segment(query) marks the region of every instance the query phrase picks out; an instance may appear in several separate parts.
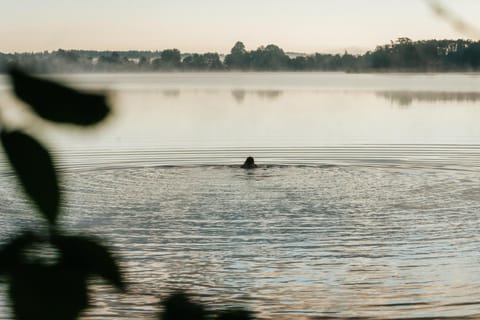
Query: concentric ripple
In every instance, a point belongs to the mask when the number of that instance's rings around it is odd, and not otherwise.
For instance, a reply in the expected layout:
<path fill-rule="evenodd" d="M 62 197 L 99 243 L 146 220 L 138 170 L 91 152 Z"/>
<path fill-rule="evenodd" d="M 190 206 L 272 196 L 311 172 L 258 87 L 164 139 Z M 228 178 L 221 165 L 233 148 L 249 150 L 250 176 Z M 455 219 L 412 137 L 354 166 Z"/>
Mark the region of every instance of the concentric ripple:
<path fill-rule="evenodd" d="M 473 166 L 463 166 L 456 160 L 475 155 L 478 149 L 463 146 L 464 154 L 447 146 L 430 146 L 421 150 L 414 148 L 417 158 L 402 146 L 391 147 L 391 162 L 386 147 L 378 157 L 378 147 L 343 150 L 339 148 L 310 150 L 309 165 L 273 163 L 262 163 L 259 169 L 247 171 L 231 165 L 156 166 L 149 162 L 135 162 L 136 156 L 148 160 L 150 152 L 141 153 L 119 166 L 102 166 L 101 155 L 92 155 L 98 167 L 79 164 L 64 168 L 66 198 L 64 227 L 107 238 L 125 268 L 130 289 L 129 295 L 119 295 L 102 285 L 96 286 L 93 305 L 85 318 L 143 319 L 155 317 L 159 298 L 178 288 L 186 289 L 213 306 L 246 305 L 266 319 L 304 319 L 327 317 L 405 318 L 478 315 L 480 296 L 480 235 L 479 171 Z M 1 216 L 4 238 L 21 227 L 36 227 L 39 221 L 24 214 L 29 208 L 27 202 L 13 200 L 21 196 L 10 189 L 14 177 L 6 176 L 1 202 L 10 204 Z M 295 155 L 294 151 L 268 154 L 270 158 Z M 105 153 L 106 162 L 115 164 L 113 153 Z M 398 149 L 409 161 L 398 161 Z M 350 156 L 356 151 L 361 153 L 359 162 Z M 431 160 L 428 150 L 434 150 L 438 158 Z M 369 159 L 365 155 L 374 150 L 376 156 Z"/>

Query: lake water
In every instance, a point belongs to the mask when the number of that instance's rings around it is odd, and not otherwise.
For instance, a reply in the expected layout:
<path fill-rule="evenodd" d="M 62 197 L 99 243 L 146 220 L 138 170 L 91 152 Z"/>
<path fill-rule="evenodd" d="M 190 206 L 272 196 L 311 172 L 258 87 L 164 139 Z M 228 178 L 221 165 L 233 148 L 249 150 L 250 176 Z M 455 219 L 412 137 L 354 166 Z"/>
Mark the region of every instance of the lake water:
<path fill-rule="evenodd" d="M 246 306 L 265 319 L 365 318 L 480 317 L 480 74 L 353 74 L 329 73 L 167 73 L 163 74 L 64 75 L 56 77 L 81 88 L 106 90 L 115 109 L 107 124 L 86 132 L 35 121 L 9 93 L 7 80 L 0 77 L 0 106 L 5 119 L 38 135 L 51 149 L 62 172 L 62 185 L 66 192 L 62 222 L 65 229 L 101 237 L 110 244 L 124 266 L 130 293 L 118 294 L 101 284 L 95 284 L 92 305 L 84 319 L 155 319 L 159 299 L 182 287 L 213 307 Z M 23 228 L 41 228 L 42 220 L 32 215 L 29 203 L 15 187 L 15 182 L 1 154 L 0 241 L 4 241 Z M 251 154 L 260 167 L 250 171 L 239 169 L 239 165 Z M 2 299 L 0 319 L 10 319 L 6 301 Z"/>

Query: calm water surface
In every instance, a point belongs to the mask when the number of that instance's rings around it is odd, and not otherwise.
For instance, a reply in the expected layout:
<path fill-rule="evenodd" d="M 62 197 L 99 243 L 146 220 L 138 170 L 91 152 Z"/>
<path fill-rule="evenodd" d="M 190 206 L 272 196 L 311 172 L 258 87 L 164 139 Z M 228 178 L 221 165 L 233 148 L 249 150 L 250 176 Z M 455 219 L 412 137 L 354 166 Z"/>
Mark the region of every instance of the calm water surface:
<path fill-rule="evenodd" d="M 159 298 L 181 287 L 214 307 L 247 306 L 265 319 L 308 319 L 322 317 L 352 317 L 397 318 L 480 316 L 480 160 L 480 74 L 421 75 L 389 74 L 378 75 L 298 73 L 250 73 L 174 74 L 57 76 L 78 87 L 109 91 L 115 114 L 104 126 L 85 132 L 36 123 L 9 94 L 6 79 L 0 80 L 0 105 L 5 118 L 41 137 L 52 148 L 61 169 L 66 198 L 62 223 L 65 228 L 99 236 L 112 246 L 124 266 L 131 293 L 120 296 L 101 283 L 95 284 L 92 305 L 84 319 L 155 319 Z M 42 224 L 16 186 L 3 157 L 1 159 L 0 206 L 1 242 L 23 228 L 40 228 Z M 247 172 L 238 168 L 248 154 L 254 156 L 261 168 Z M 10 319 L 6 300 L 1 300 L 1 319 Z"/>

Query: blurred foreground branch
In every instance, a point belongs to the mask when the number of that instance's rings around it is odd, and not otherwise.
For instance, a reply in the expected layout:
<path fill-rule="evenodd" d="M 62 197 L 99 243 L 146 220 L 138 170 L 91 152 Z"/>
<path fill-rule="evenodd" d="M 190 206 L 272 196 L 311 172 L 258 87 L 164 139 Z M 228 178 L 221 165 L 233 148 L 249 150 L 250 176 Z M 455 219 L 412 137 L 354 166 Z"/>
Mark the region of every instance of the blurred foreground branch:
<path fill-rule="evenodd" d="M 443 5 L 440 1 L 436 0 L 426 0 L 427 4 L 437 17 L 445 21 L 449 24 L 458 32 L 466 36 L 470 37 L 474 39 L 480 39 L 480 29 L 473 25 L 467 22 L 462 18 L 448 8 Z"/>

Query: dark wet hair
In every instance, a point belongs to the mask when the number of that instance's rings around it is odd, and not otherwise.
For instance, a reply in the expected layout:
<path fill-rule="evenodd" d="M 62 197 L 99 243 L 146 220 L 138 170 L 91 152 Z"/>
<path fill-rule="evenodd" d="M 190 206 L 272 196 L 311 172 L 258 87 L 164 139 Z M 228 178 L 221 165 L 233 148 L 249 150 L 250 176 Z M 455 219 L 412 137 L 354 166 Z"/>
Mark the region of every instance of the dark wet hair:
<path fill-rule="evenodd" d="M 254 160 L 254 158 L 250 156 L 248 157 L 247 157 L 243 165 L 242 164 L 242 168 L 248 169 L 253 168 L 257 167 L 256 166 Z"/>

